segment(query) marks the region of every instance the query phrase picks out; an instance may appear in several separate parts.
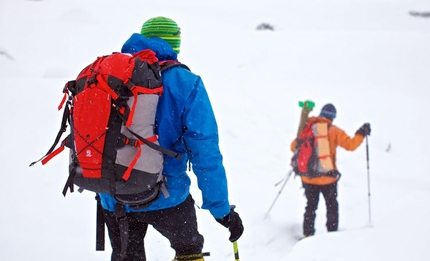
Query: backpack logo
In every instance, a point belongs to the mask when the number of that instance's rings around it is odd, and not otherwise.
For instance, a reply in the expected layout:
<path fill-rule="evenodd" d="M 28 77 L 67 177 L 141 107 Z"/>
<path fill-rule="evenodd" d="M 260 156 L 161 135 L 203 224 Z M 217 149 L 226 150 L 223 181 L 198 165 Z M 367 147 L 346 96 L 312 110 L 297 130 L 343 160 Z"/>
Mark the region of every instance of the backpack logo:
<path fill-rule="evenodd" d="M 119 203 L 126 204 L 136 208 L 146 207 L 158 198 L 161 191 L 165 197 L 169 197 L 165 184 L 165 179 L 163 175 L 164 155 L 180 159 L 182 155 L 162 147 L 158 144 L 158 136 L 154 133 L 155 115 L 159 98 L 163 92 L 161 73 L 162 69 L 153 51 L 149 50 L 144 50 L 133 55 L 118 53 L 99 57 L 92 63 L 83 69 L 75 80 L 69 81 L 63 89 L 64 96 L 60 105 L 59 110 L 65 105 L 61 127 L 53 145 L 45 156 L 29 165 L 31 166 L 41 160 L 44 165 L 66 147 L 71 150 L 70 156 L 69 177 L 63 190 L 64 196 L 69 188 L 73 193 L 73 186 L 77 184 L 80 188 L 100 193 L 108 193 L 114 196 Z M 71 132 L 61 143 L 60 147 L 54 150 L 67 126 L 66 122 L 70 124 Z M 176 62 L 171 62 L 167 68 L 180 64 Z"/>
<path fill-rule="evenodd" d="M 312 123 L 308 122 L 299 136 L 296 142 L 296 149 L 292 158 L 291 163 L 294 172 L 298 175 L 313 178 L 324 176 L 329 176 L 338 177 L 340 174 L 335 168 L 331 158 L 330 147 L 328 136 L 329 125 L 326 123 Z"/>

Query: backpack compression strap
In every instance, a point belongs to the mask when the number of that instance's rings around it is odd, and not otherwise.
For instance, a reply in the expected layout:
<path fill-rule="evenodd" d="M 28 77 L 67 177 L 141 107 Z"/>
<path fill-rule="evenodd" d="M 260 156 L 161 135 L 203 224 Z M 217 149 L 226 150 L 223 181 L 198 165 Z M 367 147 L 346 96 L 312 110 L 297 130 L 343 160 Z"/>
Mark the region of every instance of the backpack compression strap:
<path fill-rule="evenodd" d="M 66 83 L 63 89 L 64 95 L 58 107 L 60 111 L 63 106 L 66 102 L 66 106 L 64 110 L 60 129 L 55 139 L 54 143 L 48 151 L 43 157 L 38 160 L 31 163 L 30 167 L 37 163 L 37 162 L 42 161 L 43 166 L 51 159 L 58 154 L 64 150 L 64 146 L 68 145 L 70 141 L 69 137 L 62 141 L 61 146 L 54 151 L 54 150 L 60 139 L 62 135 L 67 129 L 67 121 L 70 116 L 70 107 L 71 101 L 70 101 L 69 90 L 74 96 L 76 87 L 76 81 L 74 80 Z M 69 97 L 69 100 L 66 101 L 67 97 Z"/>
<path fill-rule="evenodd" d="M 56 155 L 60 153 L 64 148 L 64 144 L 54 151 L 54 150 L 60 139 L 63 133 L 66 131 L 67 127 L 67 121 L 70 115 L 69 105 L 71 101 L 67 101 L 67 105 L 64 109 L 63 116 L 60 129 L 55 139 L 54 143 L 48 151 L 43 157 L 38 160 L 31 163 L 30 167 L 37 163 L 37 162 L 42 161 L 42 165 L 46 163 L 52 158 Z M 61 107 L 58 108 L 61 109 Z"/>
<path fill-rule="evenodd" d="M 173 151 L 160 146 L 142 137 L 129 129 L 127 130 L 129 131 L 142 142 L 150 147 L 155 150 L 159 151 L 164 154 L 179 160 L 180 159 L 182 158 L 182 155 Z"/>
<path fill-rule="evenodd" d="M 163 86 L 161 86 L 157 88 L 153 88 L 153 89 L 140 86 L 133 85 L 129 83 L 124 85 L 130 90 L 134 97 L 132 107 L 129 112 L 129 113 L 125 126 L 128 127 L 132 125 L 132 119 L 133 119 L 136 106 L 139 94 L 156 94 L 161 95 L 161 94 L 163 90 Z"/>
<path fill-rule="evenodd" d="M 134 146 L 138 148 L 137 154 L 136 155 L 132 161 L 124 174 L 122 178 L 125 180 L 128 180 L 131 174 L 131 172 L 136 163 L 139 158 L 141 154 L 141 145 L 145 144 L 140 140 L 137 140 L 132 143 L 134 144 L 126 143 Z M 158 139 L 159 138 L 155 135 L 147 139 L 143 139 L 146 140 L 151 144 L 155 144 L 153 142 L 157 141 Z"/>

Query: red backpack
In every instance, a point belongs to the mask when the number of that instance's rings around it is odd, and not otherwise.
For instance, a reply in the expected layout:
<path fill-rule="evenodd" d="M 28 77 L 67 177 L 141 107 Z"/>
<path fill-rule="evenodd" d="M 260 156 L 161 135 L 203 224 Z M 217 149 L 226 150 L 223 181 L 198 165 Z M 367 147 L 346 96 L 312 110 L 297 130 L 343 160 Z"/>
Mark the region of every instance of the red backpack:
<path fill-rule="evenodd" d="M 70 149 L 69 177 L 63 191 L 64 196 L 68 189 L 72 192 L 74 184 L 83 189 L 101 193 L 109 193 L 114 196 L 119 203 L 126 204 L 138 208 L 145 207 L 157 199 L 160 191 L 168 198 L 163 174 L 164 154 L 179 159 L 181 155 L 159 146 L 158 137 L 154 132 L 155 115 L 159 98 L 162 94 L 163 88 L 161 73 L 162 69 L 154 52 L 146 49 L 133 55 L 118 53 L 99 57 L 91 64 L 82 70 L 76 79 L 67 83 L 63 89 L 64 97 L 58 109 L 65 105 L 61 127 L 54 143 L 45 156 L 29 165 L 31 166 L 40 160 L 44 165 L 66 147 Z M 66 130 L 68 122 L 72 131 L 61 143 L 60 147 L 55 149 L 62 135 Z M 172 61 L 163 64 L 164 70 L 180 63 Z"/>
<path fill-rule="evenodd" d="M 297 175 L 304 176 L 311 178 L 314 178 L 322 176 L 330 176 L 337 177 L 341 174 L 335 169 L 331 158 L 328 137 L 328 133 L 330 125 L 326 123 L 307 122 L 303 130 L 300 134 L 296 141 L 296 149 L 292 158 L 291 163 L 293 170 Z"/>

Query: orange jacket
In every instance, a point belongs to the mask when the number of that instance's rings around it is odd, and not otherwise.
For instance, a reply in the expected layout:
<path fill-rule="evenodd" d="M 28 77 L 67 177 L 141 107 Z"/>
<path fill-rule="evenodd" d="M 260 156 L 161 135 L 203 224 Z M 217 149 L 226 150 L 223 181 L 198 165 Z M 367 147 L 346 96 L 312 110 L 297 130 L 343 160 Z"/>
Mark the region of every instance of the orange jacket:
<path fill-rule="evenodd" d="M 363 141 L 364 137 L 360 134 L 356 134 L 351 138 L 340 128 L 334 125 L 329 125 L 328 136 L 331 157 L 335 169 L 337 169 L 336 164 L 336 149 L 338 145 L 349 151 L 354 151 Z M 330 184 L 335 182 L 339 179 L 337 178 L 327 176 L 323 176 L 315 178 L 311 178 L 302 176 L 302 181 L 307 184 L 320 185 L 325 185 Z M 307 122 L 318 123 L 327 123 L 331 124 L 332 120 L 322 117 L 310 117 Z M 291 151 L 295 152 L 296 144 L 296 138 L 291 144 Z"/>

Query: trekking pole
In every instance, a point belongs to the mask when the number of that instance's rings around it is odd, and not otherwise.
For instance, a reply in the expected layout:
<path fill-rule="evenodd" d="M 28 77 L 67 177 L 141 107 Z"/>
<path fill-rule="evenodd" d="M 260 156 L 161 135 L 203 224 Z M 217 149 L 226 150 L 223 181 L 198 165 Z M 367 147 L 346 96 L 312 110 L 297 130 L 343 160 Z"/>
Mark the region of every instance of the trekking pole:
<path fill-rule="evenodd" d="M 292 168 L 287 174 L 287 175 L 283 184 L 276 197 L 275 198 L 275 199 L 267 212 L 264 218 L 265 219 L 266 219 L 275 203 L 282 191 L 290 177 L 293 171 Z M 275 185 L 275 186 L 279 184 L 279 182 Z"/>
<path fill-rule="evenodd" d="M 369 155 L 368 138 L 366 134 L 366 149 L 367 167 L 367 171 L 368 189 L 368 199 L 369 217 L 369 225 L 371 225 L 371 204 L 370 199 L 371 201 L 370 184 L 370 180 L 369 163 Z"/>
<path fill-rule="evenodd" d="M 237 241 L 234 241 L 233 244 L 234 253 L 235 261 L 239 261 L 239 253 L 238 248 Z"/>

